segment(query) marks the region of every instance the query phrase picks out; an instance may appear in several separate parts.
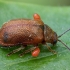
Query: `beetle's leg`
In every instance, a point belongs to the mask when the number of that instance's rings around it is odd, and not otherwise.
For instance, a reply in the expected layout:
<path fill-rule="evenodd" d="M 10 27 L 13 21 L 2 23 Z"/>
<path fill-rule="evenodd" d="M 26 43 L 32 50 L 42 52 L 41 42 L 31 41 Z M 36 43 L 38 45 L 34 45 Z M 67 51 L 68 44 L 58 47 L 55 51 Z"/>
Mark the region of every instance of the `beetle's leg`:
<path fill-rule="evenodd" d="M 54 50 L 52 50 L 50 46 L 46 44 L 46 46 L 50 52 L 54 53 L 52 54 L 56 54 L 58 53 Z"/>
<path fill-rule="evenodd" d="M 11 56 L 10 55 L 19 51 L 25 48 L 25 47 L 21 45 L 22 46 L 10 52 L 7 56 Z"/>
<path fill-rule="evenodd" d="M 39 15 L 38 14 L 34 14 L 33 16 L 35 20 L 40 20 L 41 19 Z"/>
<path fill-rule="evenodd" d="M 32 51 L 38 47 L 33 47 L 31 48 L 27 50 L 26 50 L 20 54 L 20 58 L 21 57 L 25 54 Z"/>

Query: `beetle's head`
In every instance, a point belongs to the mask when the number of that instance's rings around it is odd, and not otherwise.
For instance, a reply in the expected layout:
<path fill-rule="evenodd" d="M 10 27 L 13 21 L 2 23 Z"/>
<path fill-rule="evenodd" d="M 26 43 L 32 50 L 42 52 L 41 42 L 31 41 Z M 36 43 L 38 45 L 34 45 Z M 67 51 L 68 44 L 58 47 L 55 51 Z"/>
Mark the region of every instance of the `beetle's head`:
<path fill-rule="evenodd" d="M 49 26 L 45 25 L 44 26 L 44 38 L 45 42 L 53 44 L 53 45 L 57 43 L 57 35 Z"/>
<path fill-rule="evenodd" d="M 50 43 L 54 45 L 57 43 L 57 34 L 55 32 L 51 32 L 53 33 L 50 35 Z"/>
<path fill-rule="evenodd" d="M 64 43 L 60 40 L 58 39 L 67 32 L 70 31 L 70 28 L 60 35 L 58 37 L 57 35 L 49 26 L 45 25 L 44 26 L 44 38 L 45 42 L 53 44 L 53 45 L 57 43 L 57 41 L 61 42 L 64 46 L 70 50 L 70 48 Z"/>

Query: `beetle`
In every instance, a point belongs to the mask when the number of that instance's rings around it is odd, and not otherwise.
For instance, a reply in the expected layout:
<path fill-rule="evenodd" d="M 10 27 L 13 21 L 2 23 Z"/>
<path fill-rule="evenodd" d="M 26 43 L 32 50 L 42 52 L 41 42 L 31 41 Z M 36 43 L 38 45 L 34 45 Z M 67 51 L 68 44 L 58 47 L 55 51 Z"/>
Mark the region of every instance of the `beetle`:
<path fill-rule="evenodd" d="M 66 45 L 60 40 L 59 39 L 62 35 L 69 31 L 70 29 L 69 29 L 63 33 L 59 36 L 58 37 L 57 33 L 52 30 L 48 25 L 44 24 L 39 15 L 37 14 L 35 14 L 33 15 L 34 19 L 33 20 L 29 19 L 17 19 L 11 20 L 5 23 L 0 30 L 0 45 L 7 47 L 10 47 L 8 46 L 12 47 L 16 45 L 17 47 L 17 45 L 21 45 L 21 47 L 14 50 L 9 53 L 8 56 L 10 56 L 10 55 L 19 51 L 23 49 L 28 45 L 33 45 L 35 46 L 31 48 L 27 50 L 26 50 L 19 55 L 21 56 L 25 54 L 23 53 L 33 52 L 32 55 L 32 56 L 36 55 L 34 56 L 38 56 L 40 52 L 40 50 L 38 46 L 38 44 L 45 44 L 49 50 L 50 51 L 55 54 L 56 54 L 56 52 L 50 48 L 50 46 L 46 43 L 52 43 L 50 44 L 55 45 L 57 42 L 58 41 L 62 43 L 64 45 L 70 50 L 70 47 L 69 49 L 67 45 Z"/>

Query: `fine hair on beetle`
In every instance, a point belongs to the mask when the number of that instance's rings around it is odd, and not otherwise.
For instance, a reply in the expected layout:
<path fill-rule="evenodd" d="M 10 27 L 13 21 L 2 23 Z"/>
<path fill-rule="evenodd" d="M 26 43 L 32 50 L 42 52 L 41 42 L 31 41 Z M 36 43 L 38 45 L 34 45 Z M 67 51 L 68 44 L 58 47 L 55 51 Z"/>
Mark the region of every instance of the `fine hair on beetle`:
<path fill-rule="evenodd" d="M 70 49 L 65 43 L 60 40 L 59 39 L 60 37 L 69 31 L 70 31 L 70 27 L 69 29 L 65 31 L 65 32 L 58 36 L 58 39 L 57 41 L 61 42 L 64 46 L 70 50 Z"/>

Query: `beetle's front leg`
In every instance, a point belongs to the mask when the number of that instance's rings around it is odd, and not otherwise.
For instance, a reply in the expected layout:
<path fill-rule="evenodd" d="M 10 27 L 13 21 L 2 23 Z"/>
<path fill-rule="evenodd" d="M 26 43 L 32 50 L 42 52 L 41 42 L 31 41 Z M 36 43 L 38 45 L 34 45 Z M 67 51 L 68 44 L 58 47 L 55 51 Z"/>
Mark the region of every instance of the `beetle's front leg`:
<path fill-rule="evenodd" d="M 53 53 L 53 54 L 57 54 L 58 53 L 54 50 L 52 50 L 50 46 L 46 44 L 45 44 L 49 51 Z"/>
<path fill-rule="evenodd" d="M 18 48 L 10 52 L 7 56 L 11 56 L 10 55 L 19 51 L 25 48 L 22 44 L 21 47 Z"/>

